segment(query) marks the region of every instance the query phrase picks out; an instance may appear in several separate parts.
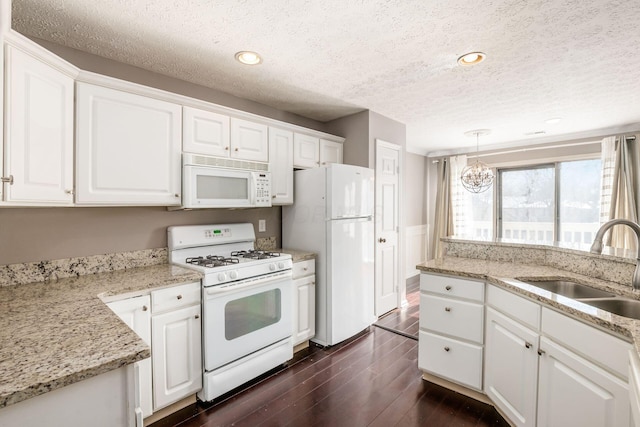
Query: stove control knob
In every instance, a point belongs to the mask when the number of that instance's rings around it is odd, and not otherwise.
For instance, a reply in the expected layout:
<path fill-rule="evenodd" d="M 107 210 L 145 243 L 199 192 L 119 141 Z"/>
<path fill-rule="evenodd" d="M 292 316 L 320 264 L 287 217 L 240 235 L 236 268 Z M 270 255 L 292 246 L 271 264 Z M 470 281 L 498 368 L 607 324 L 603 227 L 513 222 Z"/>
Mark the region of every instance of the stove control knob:
<path fill-rule="evenodd" d="M 221 281 L 225 281 L 226 279 L 226 274 L 224 273 L 219 273 L 218 276 L 218 280 Z"/>
<path fill-rule="evenodd" d="M 284 269 L 285 265 L 284 266 L 284 262 L 278 262 L 278 268 L 280 269 Z"/>
<path fill-rule="evenodd" d="M 237 271 L 231 271 L 229 274 L 230 278 L 234 280 L 238 278 L 238 274 Z"/>
<path fill-rule="evenodd" d="M 275 271 L 276 269 L 276 265 L 273 263 L 272 262 L 269 266 L 270 271 Z"/>

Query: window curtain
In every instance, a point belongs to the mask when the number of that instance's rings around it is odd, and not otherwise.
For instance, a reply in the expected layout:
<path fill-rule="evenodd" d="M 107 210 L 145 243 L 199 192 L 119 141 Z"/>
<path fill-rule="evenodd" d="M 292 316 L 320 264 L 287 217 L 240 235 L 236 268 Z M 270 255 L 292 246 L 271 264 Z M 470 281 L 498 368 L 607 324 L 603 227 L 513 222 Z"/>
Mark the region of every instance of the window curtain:
<path fill-rule="evenodd" d="M 623 135 L 602 139 L 602 159 L 603 169 L 602 178 L 601 209 L 600 222 L 603 223 L 611 219 L 626 219 L 638 223 L 640 180 L 640 152 L 635 140 L 628 139 Z M 608 246 L 633 250 L 637 248 L 636 234 L 628 227 L 614 226 L 605 237 L 604 244 Z"/>
<path fill-rule="evenodd" d="M 451 210 L 450 185 L 450 165 L 448 159 L 441 159 L 437 165 L 437 179 L 436 200 L 434 226 L 434 237 L 432 242 L 433 248 L 432 250 L 433 258 L 439 258 L 443 255 L 442 252 L 443 247 L 440 238 L 453 234 L 453 225 L 452 218 L 450 214 Z"/>
<path fill-rule="evenodd" d="M 453 231 L 455 236 L 467 236 L 470 229 L 469 225 L 470 215 L 470 199 L 471 193 L 463 187 L 461 179 L 462 170 L 467 166 L 467 155 L 460 155 L 450 158 L 451 206 L 451 215 L 453 223 Z"/>

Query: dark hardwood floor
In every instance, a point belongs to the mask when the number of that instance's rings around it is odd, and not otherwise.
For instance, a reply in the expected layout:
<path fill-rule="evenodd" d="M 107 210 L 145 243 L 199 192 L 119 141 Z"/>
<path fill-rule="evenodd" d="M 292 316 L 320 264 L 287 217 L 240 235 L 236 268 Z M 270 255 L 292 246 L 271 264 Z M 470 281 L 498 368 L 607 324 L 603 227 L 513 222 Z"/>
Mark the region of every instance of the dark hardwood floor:
<path fill-rule="evenodd" d="M 416 340 L 418 339 L 419 325 L 419 281 L 414 281 L 407 285 L 407 297 L 408 305 L 402 308 L 393 310 L 381 317 L 374 325 L 388 330 L 398 332 Z"/>
<path fill-rule="evenodd" d="M 250 384 L 219 398 L 212 404 L 197 403 L 153 424 L 152 427 L 275 426 L 349 426 L 407 426 L 509 426 L 506 422 L 492 407 L 424 380 L 417 366 L 418 340 L 373 326 L 370 330 L 343 344 L 325 349 L 313 346 L 298 353 L 286 368 L 280 368 L 264 375 Z M 397 318 L 393 323 L 388 319 L 388 325 L 402 326 L 406 335 L 417 334 L 417 310 L 419 293 L 415 290 L 407 293 L 411 298 L 409 306 L 385 316 Z"/>

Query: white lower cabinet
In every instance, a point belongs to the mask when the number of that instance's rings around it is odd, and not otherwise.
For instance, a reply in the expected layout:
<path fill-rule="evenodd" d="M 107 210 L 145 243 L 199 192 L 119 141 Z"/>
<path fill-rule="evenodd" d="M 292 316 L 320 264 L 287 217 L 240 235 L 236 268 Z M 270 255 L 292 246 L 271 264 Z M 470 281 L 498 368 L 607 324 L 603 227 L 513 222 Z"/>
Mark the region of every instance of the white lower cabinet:
<path fill-rule="evenodd" d="M 499 410 L 516 426 L 629 426 L 629 391 L 626 373 L 630 343 L 529 300 L 490 285 L 487 294 L 486 324 L 485 377 L 485 392 Z"/>
<path fill-rule="evenodd" d="M 420 313 L 419 356 L 418 360 L 419 368 L 424 371 L 476 390 L 482 390 L 483 342 L 483 333 L 484 317 L 483 313 L 484 283 L 470 280 L 466 280 L 437 275 L 421 274 L 420 281 Z"/>
<path fill-rule="evenodd" d="M 160 290 L 152 292 L 152 342 L 153 384 L 154 410 L 158 410 L 199 391 L 202 387 L 201 319 L 200 283 L 193 283 Z M 160 312 L 155 311 L 157 307 L 161 307 Z"/>
<path fill-rule="evenodd" d="M 141 296 L 112 302 L 106 305 L 146 343 L 152 348 L 151 331 L 150 295 Z M 136 362 L 139 379 L 140 405 L 143 416 L 147 417 L 153 413 L 152 392 L 152 374 L 151 357 L 142 361 Z"/>
<path fill-rule="evenodd" d="M 314 337 L 315 333 L 315 260 L 309 260 L 293 263 L 293 324 L 292 339 L 294 347 Z"/>

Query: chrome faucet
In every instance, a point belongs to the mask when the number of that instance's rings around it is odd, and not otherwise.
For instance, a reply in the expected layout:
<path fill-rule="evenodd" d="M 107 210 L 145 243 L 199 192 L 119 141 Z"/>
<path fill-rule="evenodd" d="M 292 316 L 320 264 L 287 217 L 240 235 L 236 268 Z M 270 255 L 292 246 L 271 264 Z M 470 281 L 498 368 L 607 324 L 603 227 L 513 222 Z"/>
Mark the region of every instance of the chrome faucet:
<path fill-rule="evenodd" d="M 612 219 L 602 225 L 597 232 L 593 243 L 590 249 L 590 252 L 596 254 L 601 254 L 603 249 L 603 238 L 607 230 L 616 225 L 627 225 L 635 232 L 637 239 L 638 253 L 636 262 L 636 266 L 632 280 L 633 289 L 640 289 L 640 225 L 632 221 L 624 219 Z"/>

